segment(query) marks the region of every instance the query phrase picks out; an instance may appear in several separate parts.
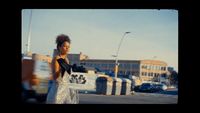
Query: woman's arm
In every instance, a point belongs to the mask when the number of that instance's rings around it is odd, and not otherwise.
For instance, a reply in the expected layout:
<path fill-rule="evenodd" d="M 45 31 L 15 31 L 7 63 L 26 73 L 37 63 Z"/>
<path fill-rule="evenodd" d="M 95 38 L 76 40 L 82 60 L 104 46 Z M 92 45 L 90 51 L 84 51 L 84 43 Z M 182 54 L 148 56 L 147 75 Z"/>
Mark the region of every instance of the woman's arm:
<path fill-rule="evenodd" d="M 54 80 L 56 80 L 59 76 L 61 72 L 60 67 L 57 61 L 57 59 L 60 57 L 57 56 L 53 58 L 52 65 L 52 72 Z"/>

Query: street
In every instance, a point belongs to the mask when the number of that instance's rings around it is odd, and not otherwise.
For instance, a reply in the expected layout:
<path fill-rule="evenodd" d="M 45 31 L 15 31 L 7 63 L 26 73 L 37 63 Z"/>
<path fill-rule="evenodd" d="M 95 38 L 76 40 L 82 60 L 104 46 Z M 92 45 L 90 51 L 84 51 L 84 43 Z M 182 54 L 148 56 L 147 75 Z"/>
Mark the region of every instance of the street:
<path fill-rule="evenodd" d="M 93 93 L 89 93 L 85 94 L 86 93 L 80 93 L 79 96 L 80 100 L 79 104 L 177 104 L 178 100 L 178 90 L 176 89 L 172 89 L 170 90 L 169 90 L 157 93 L 146 93 L 136 92 L 132 95 L 98 95 Z M 31 99 L 26 103 L 39 103 L 33 99 Z M 42 104 L 44 103 L 40 103 L 38 104 Z"/>
<path fill-rule="evenodd" d="M 159 93 L 145 93 L 135 92 L 135 94 L 131 95 L 118 95 L 120 96 L 112 95 L 105 95 L 87 94 L 80 94 L 80 104 L 177 104 L 178 98 L 177 91 L 173 91 L 171 89 L 170 91 L 166 91 Z"/>

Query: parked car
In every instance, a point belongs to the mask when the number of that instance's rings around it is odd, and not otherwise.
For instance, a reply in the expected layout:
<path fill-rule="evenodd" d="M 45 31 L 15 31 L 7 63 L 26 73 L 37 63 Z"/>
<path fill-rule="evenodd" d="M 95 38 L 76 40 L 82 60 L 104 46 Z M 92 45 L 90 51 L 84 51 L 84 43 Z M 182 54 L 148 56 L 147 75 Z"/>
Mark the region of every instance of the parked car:
<path fill-rule="evenodd" d="M 154 92 L 158 91 L 154 85 L 150 83 L 144 83 L 139 87 L 139 91 L 142 92 Z"/>
<path fill-rule="evenodd" d="M 163 91 L 167 89 L 167 86 L 163 84 L 154 84 L 154 87 L 159 91 Z"/>
<path fill-rule="evenodd" d="M 136 92 L 139 92 L 140 86 L 139 84 L 138 86 L 134 86 L 133 90 Z"/>

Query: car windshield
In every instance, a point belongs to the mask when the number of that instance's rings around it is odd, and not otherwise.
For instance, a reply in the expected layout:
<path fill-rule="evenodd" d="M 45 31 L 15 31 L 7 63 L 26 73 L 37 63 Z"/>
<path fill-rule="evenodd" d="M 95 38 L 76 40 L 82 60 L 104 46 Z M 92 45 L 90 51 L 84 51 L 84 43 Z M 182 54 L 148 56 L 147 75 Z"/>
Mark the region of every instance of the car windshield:
<path fill-rule="evenodd" d="M 142 84 L 142 87 L 147 87 L 152 85 L 148 83 L 146 83 L 148 84 L 144 83 L 146 84 Z"/>
<path fill-rule="evenodd" d="M 157 84 L 154 86 L 160 86 L 161 87 L 165 85 L 161 84 Z"/>

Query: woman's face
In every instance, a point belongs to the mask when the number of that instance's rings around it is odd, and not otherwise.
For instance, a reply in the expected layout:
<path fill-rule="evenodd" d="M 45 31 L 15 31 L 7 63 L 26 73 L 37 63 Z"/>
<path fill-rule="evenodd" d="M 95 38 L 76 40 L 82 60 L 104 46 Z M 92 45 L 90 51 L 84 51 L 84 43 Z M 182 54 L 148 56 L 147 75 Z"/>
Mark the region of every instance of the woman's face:
<path fill-rule="evenodd" d="M 66 41 L 60 46 L 62 47 L 59 47 L 61 53 L 63 54 L 67 54 L 69 52 L 70 48 L 70 43 Z"/>

